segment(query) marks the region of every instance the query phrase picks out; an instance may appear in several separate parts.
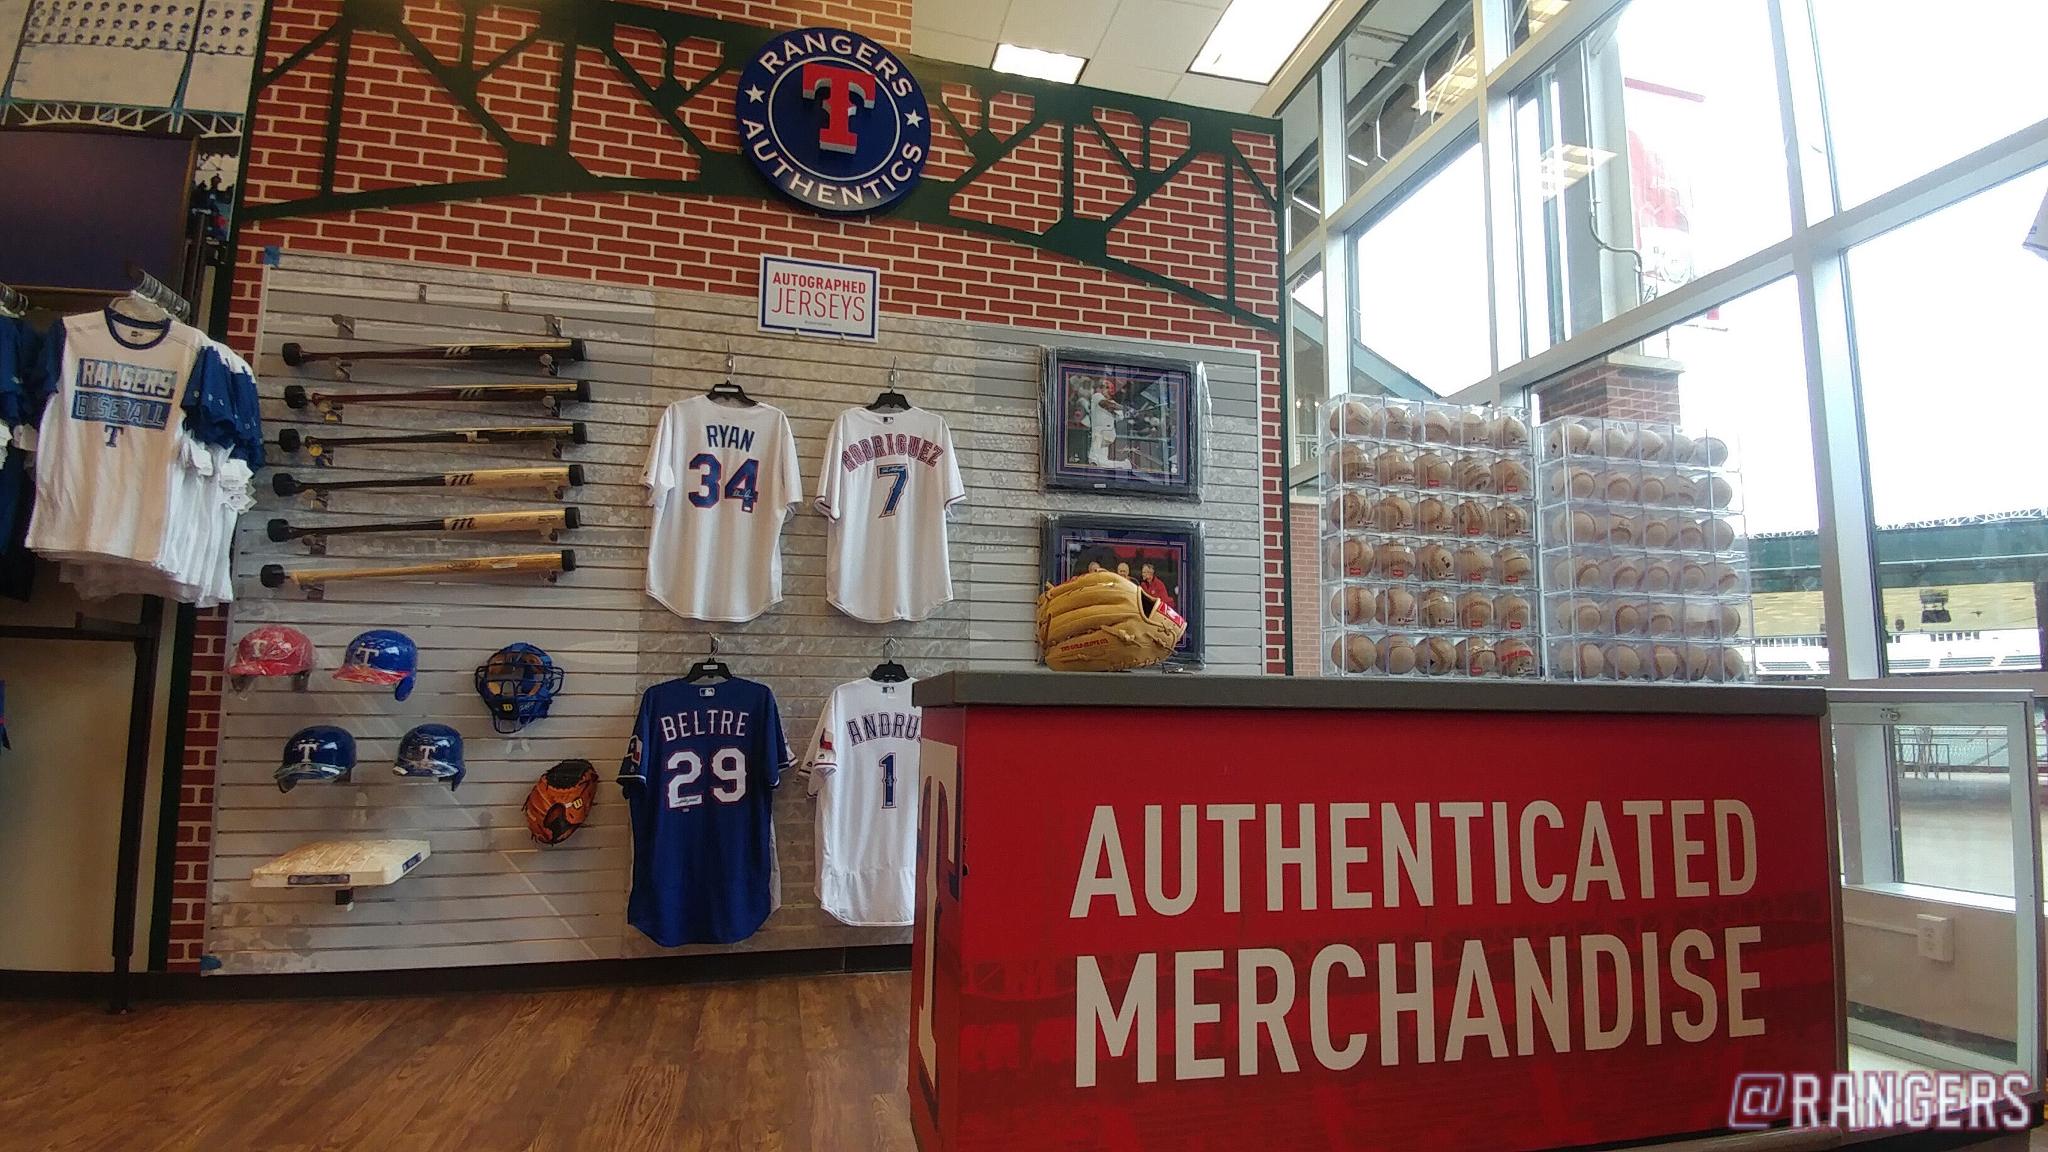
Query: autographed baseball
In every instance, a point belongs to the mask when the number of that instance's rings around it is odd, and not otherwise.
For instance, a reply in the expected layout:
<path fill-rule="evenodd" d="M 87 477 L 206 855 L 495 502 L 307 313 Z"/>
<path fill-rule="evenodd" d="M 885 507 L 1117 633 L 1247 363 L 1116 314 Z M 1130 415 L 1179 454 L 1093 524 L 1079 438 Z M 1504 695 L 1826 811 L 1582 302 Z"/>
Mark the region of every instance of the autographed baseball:
<path fill-rule="evenodd" d="M 1527 553 L 1518 547 L 1508 546 L 1499 550 L 1495 557 L 1495 568 L 1502 583 L 1509 585 L 1521 585 L 1527 583 L 1533 572 L 1533 563 Z"/>
<path fill-rule="evenodd" d="M 1407 579 L 1414 570 L 1416 556 L 1410 548 L 1397 542 L 1380 544 L 1375 551 L 1375 563 L 1377 574 L 1382 577 L 1396 580 Z"/>
<path fill-rule="evenodd" d="M 1554 500 L 1564 499 L 1568 494 L 1571 499 L 1591 499 L 1596 491 L 1596 475 L 1589 469 L 1575 466 L 1570 468 L 1560 467 L 1549 470 L 1546 487 L 1550 498 Z"/>
<path fill-rule="evenodd" d="M 1345 400 L 1332 408 L 1326 423 L 1331 434 L 1353 437 L 1377 437 L 1380 432 L 1379 410 L 1370 404 L 1357 400 Z"/>
<path fill-rule="evenodd" d="M 1466 410 L 1459 415 L 1460 443 L 1466 446 L 1492 446 L 1495 434 L 1493 423 L 1485 413 L 1477 410 Z"/>
<path fill-rule="evenodd" d="M 1414 433 L 1414 417 L 1411 409 L 1400 404 L 1390 404 L 1383 409 L 1381 419 L 1384 437 L 1389 440 L 1411 440 Z"/>
<path fill-rule="evenodd" d="M 1382 531 L 1405 531 L 1414 528 L 1416 520 L 1416 510 L 1414 502 L 1400 495 L 1388 495 L 1383 497 L 1373 506 L 1372 523 Z"/>
<path fill-rule="evenodd" d="M 1732 550 L 1735 544 L 1736 534 L 1734 528 L 1728 521 L 1716 518 L 1704 521 L 1703 530 L 1707 544 L 1713 551 L 1722 552 Z"/>
<path fill-rule="evenodd" d="M 1717 562 L 1709 566 L 1709 576 L 1717 593 L 1727 594 L 1739 591 L 1742 583 L 1742 575 L 1737 569 L 1725 563 Z"/>
<path fill-rule="evenodd" d="M 1485 677 L 1495 675 L 1499 669 L 1498 656 L 1491 644 L 1476 638 L 1467 638 L 1459 642 L 1456 648 L 1456 660 L 1468 677 Z"/>
<path fill-rule="evenodd" d="M 1618 591 L 1634 591 L 1640 587 L 1643 573 L 1641 564 L 1635 557 L 1628 555 L 1620 555 L 1612 558 L 1605 566 L 1605 586 Z"/>
<path fill-rule="evenodd" d="M 1524 448 L 1529 444 L 1529 430 L 1527 424 L 1517 415 L 1502 413 L 1493 424 L 1492 442 L 1499 448 L 1513 450 Z"/>
<path fill-rule="evenodd" d="M 1404 453 L 1397 449 L 1388 449 L 1379 456 L 1376 462 L 1376 470 L 1379 482 L 1385 486 L 1404 485 L 1413 485 L 1415 481 L 1415 473 L 1413 461 Z"/>
<path fill-rule="evenodd" d="M 1423 438 L 1426 442 L 1438 444 L 1452 444 L 1456 442 L 1457 427 L 1449 413 L 1433 408 L 1425 411 L 1422 421 L 1423 429 Z"/>
<path fill-rule="evenodd" d="M 1423 497 L 1417 504 L 1416 521 L 1421 531 L 1433 533 L 1449 533 L 1453 527 L 1451 512 L 1449 506 L 1440 498 L 1433 496 Z"/>
<path fill-rule="evenodd" d="M 1652 474 L 1643 476 L 1638 485 L 1637 497 L 1643 505 L 1662 505 L 1669 495 L 1665 478 L 1659 475 Z"/>
<path fill-rule="evenodd" d="M 1497 598 L 1494 603 L 1495 615 L 1501 627 L 1512 632 L 1525 631 L 1529 626 L 1531 610 L 1529 602 L 1520 595 L 1509 594 Z"/>
<path fill-rule="evenodd" d="M 1679 614 L 1676 605 L 1663 601 L 1651 602 L 1647 609 L 1648 631 L 1651 636 L 1668 636 L 1677 635 L 1679 628 Z"/>
<path fill-rule="evenodd" d="M 1641 531 L 1642 541 L 1646 547 L 1657 549 L 1667 548 L 1671 546 L 1675 536 L 1676 526 L 1668 519 L 1651 516 L 1643 519 Z"/>
<path fill-rule="evenodd" d="M 1431 636 L 1423 640 L 1418 651 L 1418 665 L 1426 675 L 1444 675 L 1458 666 L 1455 645 L 1447 637 Z"/>
<path fill-rule="evenodd" d="M 1339 576 L 1360 577 L 1369 575 L 1373 560 L 1372 548 L 1363 537 L 1356 535 L 1347 535 L 1340 540 L 1333 540 L 1330 544 L 1330 556 Z"/>
<path fill-rule="evenodd" d="M 1686 562 L 1679 568 L 1678 583 L 1680 591 L 1688 593 L 1699 593 L 1707 590 L 1709 578 L 1705 567 L 1696 563 Z"/>
<path fill-rule="evenodd" d="M 1533 676 L 1538 671 L 1538 662 L 1534 648 L 1524 638 L 1510 637 L 1498 641 L 1494 646 L 1498 667 L 1501 673 L 1508 676 Z"/>
<path fill-rule="evenodd" d="M 1439 589 L 1431 589 L 1424 592 L 1421 598 L 1419 610 L 1419 619 L 1423 627 L 1434 629 L 1444 629 L 1452 627 L 1456 619 L 1456 606 L 1449 592 Z"/>
<path fill-rule="evenodd" d="M 1383 638 L 1379 644 L 1380 669 L 1390 674 L 1403 675 L 1411 672 L 1416 668 L 1418 654 L 1412 641 L 1406 636 L 1392 635 Z"/>
<path fill-rule="evenodd" d="M 1574 598 L 1569 602 L 1566 616 L 1575 632 L 1585 634 L 1602 632 L 1605 613 L 1599 601 L 1588 598 Z"/>
<path fill-rule="evenodd" d="M 1612 607 L 1611 626 L 1615 634 L 1626 635 L 1640 634 L 1645 624 L 1645 616 L 1643 607 L 1639 602 L 1625 601 L 1617 601 Z"/>
<path fill-rule="evenodd" d="M 1673 432 L 1668 446 L 1669 458 L 1672 463 L 1684 464 L 1692 462 L 1695 449 L 1695 443 L 1692 438 L 1683 433 Z"/>
<path fill-rule="evenodd" d="M 1607 674 L 1610 678 L 1620 680 L 1634 680 L 1640 675 L 1642 665 L 1640 656 L 1633 647 L 1625 644 L 1611 644 L 1601 650 Z"/>
<path fill-rule="evenodd" d="M 1635 445 L 1634 431 L 1626 425 L 1612 422 L 1605 427 L 1603 441 L 1604 454 L 1610 458 L 1625 459 L 1632 457 Z"/>
<path fill-rule="evenodd" d="M 1609 543 L 1619 547 L 1634 546 L 1639 535 L 1637 523 L 1633 518 L 1623 515 L 1614 515 L 1607 519 L 1607 536 Z"/>
<path fill-rule="evenodd" d="M 1602 499 L 1617 503 L 1629 503 L 1637 500 L 1637 487 L 1634 477 L 1623 471 L 1610 471 L 1599 475 L 1597 483 Z"/>
<path fill-rule="evenodd" d="M 1466 492 L 1489 493 L 1495 491 L 1493 474 L 1486 459 L 1477 457 L 1462 457 L 1457 466 L 1456 477 L 1458 487 Z"/>
<path fill-rule="evenodd" d="M 1638 430 L 1636 437 L 1637 445 L 1641 459 L 1654 462 L 1665 459 L 1668 445 L 1664 437 L 1652 429 L 1644 428 Z"/>
<path fill-rule="evenodd" d="M 1376 645 L 1370 638 L 1361 634 L 1352 633 L 1340 635 L 1331 643 L 1330 653 L 1332 663 L 1341 670 L 1348 673 L 1363 673 L 1375 667 L 1378 657 Z"/>
<path fill-rule="evenodd" d="M 1450 580 L 1455 572 L 1454 559 L 1450 549 L 1440 544 L 1425 544 L 1416 553 L 1417 568 L 1424 580 Z"/>
<path fill-rule="evenodd" d="M 1729 447 L 1723 440 L 1710 436 L 1704 436 L 1693 442 L 1691 456 L 1694 463 L 1711 467 L 1719 467 L 1727 463 L 1730 452 Z"/>
<path fill-rule="evenodd" d="M 1377 608 L 1375 595 L 1368 589 L 1356 586 L 1348 586 L 1335 590 L 1330 597 L 1331 616 L 1345 624 L 1362 625 L 1375 623 Z"/>
<path fill-rule="evenodd" d="M 1672 561 L 1658 559 L 1652 559 L 1645 563 L 1641 584 L 1642 590 L 1660 593 L 1669 592 L 1674 588 L 1676 581 L 1676 570 Z"/>
<path fill-rule="evenodd" d="M 1682 668 L 1682 659 L 1678 651 L 1669 645 L 1653 645 L 1651 658 L 1650 671 L 1653 679 L 1663 681 L 1678 678 Z"/>
<path fill-rule="evenodd" d="M 1420 486 L 1426 489 L 1448 488 L 1452 478 L 1452 466 L 1448 457 L 1436 452 L 1423 452 L 1416 457 L 1414 463 L 1415 475 Z"/>
<path fill-rule="evenodd" d="M 1416 624 L 1418 606 L 1415 596 L 1404 588 L 1394 587 L 1380 590 L 1377 597 L 1377 614 L 1380 622 L 1391 627 L 1411 627 Z"/>
<path fill-rule="evenodd" d="M 1715 476 L 1695 482 L 1694 494 L 1697 505 L 1704 509 L 1720 510 L 1728 508 L 1734 500 L 1735 491 L 1730 481 L 1720 476 Z"/>
<path fill-rule="evenodd" d="M 1353 482 L 1370 481 L 1374 476 L 1374 458 L 1364 446 L 1356 443 L 1345 442 L 1340 444 L 1331 459 L 1335 472 L 1340 479 Z"/>
<path fill-rule="evenodd" d="M 1686 680 L 1701 681 L 1707 679 L 1718 665 L 1716 650 L 1709 645 L 1689 645 L 1684 649 L 1685 671 Z"/>
<path fill-rule="evenodd" d="M 1547 426 L 1545 430 L 1546 455 L 1553 457 L 1584 455 L 1590 450 L 1593 438 L 1592 431 L 1584 424 L 1571 420 L 1565 420 Z"/>
<path fill-rule="evenodd" d="M 1493 598 L 1481 592 L 1466 592 L 1458 598 L 1456 606 L 1459 625 L 1466 630 L 1480 631 L 1491 627 L 1494 619 L 1495 607 Z"/>
<path fill-rule="evenodd" d="M 1488 582 L 1493 576 L 1493 557 L 1480 548 L 1468 545 L 1460 548 L 1455 557 L 1456 574 L 1459 581 L 1468 584 Z"/>
<path fill-rule="evenodd" d="M 1721 648 L 1720 653 L 1720 679 L 1724 682 L 1734 682 L 1746 679 L 1748 671 L 1746 660 L 1736 648 Z"/>
<path fill-rule="evenodd" d="M 1519 505 L 1505 503 L 1495 507 L 1490 515 L 1491 529 L 1495 536 L 1506 538 L 1526 536 L 1529 530 L 1529 519 L 1527 511 Z"/>
<path fill-rule="evenodd" d="M 1453 510 L 1452 515 L 1455 529 L 1460 536 L 1484 536 L 1489 528 L 1489 514 L 1487 508 L 1478 501 L 1461 501 Z"/>
<path fill-rule="evenodd" d="M 1700 525 L 1696 522 L 1681 518 L 1677 521 L 1676 530 L 1677 547 L 1684 551 L 1702 551 L 1705 546 L 1705 535 Z"/>
<path fill-rule="evenodd" d="M 1490 475 L 1493 491 L 1507 495 L 1518 495 L 1528 490 L 1530 485 L 1528 469 L 1519 461 L 1512 459 L 1503 459 L 1494 463 L 1490 471 Z"/>

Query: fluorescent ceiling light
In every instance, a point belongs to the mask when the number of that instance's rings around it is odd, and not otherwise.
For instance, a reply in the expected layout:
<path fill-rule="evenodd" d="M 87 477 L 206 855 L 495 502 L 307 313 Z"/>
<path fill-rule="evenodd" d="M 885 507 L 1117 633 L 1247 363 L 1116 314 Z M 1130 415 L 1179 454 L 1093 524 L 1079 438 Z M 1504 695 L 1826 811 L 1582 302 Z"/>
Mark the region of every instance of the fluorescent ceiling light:
<path fill-rule="evenodd" d="M 1004 42 L 999 44 L 994 57 L 993 68 L 997 71 L 1062 83 L 1075 83 L 1087 61 L 1083 58 L 1066 54 L 1035 49 Z"/>
<path fill-rule="evenodd" d="M 1282 65 L 1300 45 L 1319 18 L 1330 5 L 1330 0 L 1232 0 L 1188 71 L 1261 84 L 1269 83 Z"/>

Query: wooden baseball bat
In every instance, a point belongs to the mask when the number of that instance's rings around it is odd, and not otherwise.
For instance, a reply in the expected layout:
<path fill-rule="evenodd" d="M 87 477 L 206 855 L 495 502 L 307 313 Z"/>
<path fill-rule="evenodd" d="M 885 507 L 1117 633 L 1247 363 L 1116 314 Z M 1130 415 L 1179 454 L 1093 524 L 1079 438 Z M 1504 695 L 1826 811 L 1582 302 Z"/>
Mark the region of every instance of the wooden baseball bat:
<path fill-rule="evenodd" d="M 280 473 L 273 477 L 273 489 L 278 496 L 289 497 L 303 492 L 321 494 L 344 490 L 429 487 L 470 487 L 480 489 L 555 489 L 581 486 L 584 482 L 584 471 L 581 463 L 542 467 L 489 469 L 414 476 L 326 482 L 301 480 L 288 473 Z"/>
<path fill-rule="evenodd" d="M 533 359 L 545 366 L 583 360 L 584 342 L 573 338 L 554 338 L 541 340 L 419 346 L 385 349 L 349 349 L 309 350 L 297 342 L 284 343 L 280 351 L 286 364 L 295 367 L 323 361 L 420 360 L 471 360 L 512 361 Z"/>
<path fill-rule="evenodd" d="M 268 521 L 267 536 L 273 542 L 283 542 L 298 538 L 380 533 L 498 533 L 531 531 L 550 532 L 581 527 L 580 511 L 572 506 L 563 508 L 522 510 L 396 522 L 360 522 L 334 525 L 293 527 L 285 518 L 275 518 Z"/>
<path fill-rule="evenodd" d="M 278 588 L 288 583 L 303 588 L 311 588 L 334 582 L 450 575 L 491 575 L 521 573 L 554 573 L 575 571 L 576 563 L 574 550 L 563 549 L 556 551 L 476 558 L 421 564 L 371 568 L 325 569 L 288 569 L 276 564 L 264 565 L 259 576 L 265 588 Z"/>
<path fill-rule="evenodd" d="M 299 384 L 286 385 L 283 399 L 289 409 L 302 410 L 310 406 L 324 411 L 348 404 L 396 404 L 442 402 L 516 402 L 538 399 L 552 408 L 567 402 L 587 403 L 591 397 L 588 381 L 507 382 L 426 388 L 402 392 L 357 391 L 353 392 L 312 391 Z"/>
<path fill-rule="evenodd" d="M 585 423 L 555 423 L 524 426 L 504 426 L 438 430 L 426 432 L 334 437 L 287 428 L 280 431 L 277 445 L 283 452 L 296 453 L 303 447 L 317 454 L 327 449 L 350 446 L 456 443 L 506 443 L 539 440 L 569 440 L 580 445 L 588 440 Z"/>

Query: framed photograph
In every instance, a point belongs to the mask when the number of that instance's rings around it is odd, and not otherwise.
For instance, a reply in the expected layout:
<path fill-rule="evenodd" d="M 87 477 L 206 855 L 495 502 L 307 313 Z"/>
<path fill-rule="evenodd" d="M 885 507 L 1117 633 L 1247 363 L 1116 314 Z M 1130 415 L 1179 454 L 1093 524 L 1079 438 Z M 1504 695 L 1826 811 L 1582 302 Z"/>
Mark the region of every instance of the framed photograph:
<path fill-rule="evenodd" d="M 1198 408 L 1204 372 L 1198 362 L 1107 355 L 1055 349 L 1047 354 L 1044 414 L 1044 479 L 1047 487 L 1194 499 L 1199 497 L 1200 457 Z"/>
<path fill-rule="evenodd" d="M 1168 666 L 1199 667 L 1203 660 L 1202 567 L 1202 526 L 1198 521 L 1147 519 L 1084 514 L 1048 515 L 1045 526 L 1042 554 L 1043 579 L 1055 584 L 1092 570 L 1112 571 L 1127 576 L 1149 594 L 1164 601 L 1187 620 L 1187 630 Z"/>

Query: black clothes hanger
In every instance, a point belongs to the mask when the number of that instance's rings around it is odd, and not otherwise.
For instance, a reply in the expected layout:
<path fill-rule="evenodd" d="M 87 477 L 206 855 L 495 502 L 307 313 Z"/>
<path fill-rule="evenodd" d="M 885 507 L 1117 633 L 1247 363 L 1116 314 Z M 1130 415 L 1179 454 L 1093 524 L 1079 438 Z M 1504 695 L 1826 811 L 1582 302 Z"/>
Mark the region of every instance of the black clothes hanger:
<path fill-rule="evenodd" d="M 729 350 L 726 357 L 726 378 L 708 390 L 707 395 L 712 401 L 743 407 L 757 406 L 759 402 L 752 398 L 734 379 L 735 356 Z"/>
<path fill-rule="evenodd" d="M 907 411 L 913 407 L 910 401 L 896 389 L 898 371 L 892 362 L 886 388 L 867 406 L 867 410 L 878 412 Z"/>
<path fill-rule="evenodd" d="M 911 679 L 908 670 L 894 659 L 895 639 L 891 637 L 884 640 L 884 661 L 875 666 L 868 675 L 868 679 L 880 683 L 900 683 Z"/>
<path fill-rule="evenodd" d="M 731 670 L 725 663 L 718 659 L 719 641 L 715 635 L 710 638 L 710 654 L 704 659 L 691 666 L 684 676 L 685 682 L 694 683 L 710 679 L 729 680 L 734 678 Z"/>

